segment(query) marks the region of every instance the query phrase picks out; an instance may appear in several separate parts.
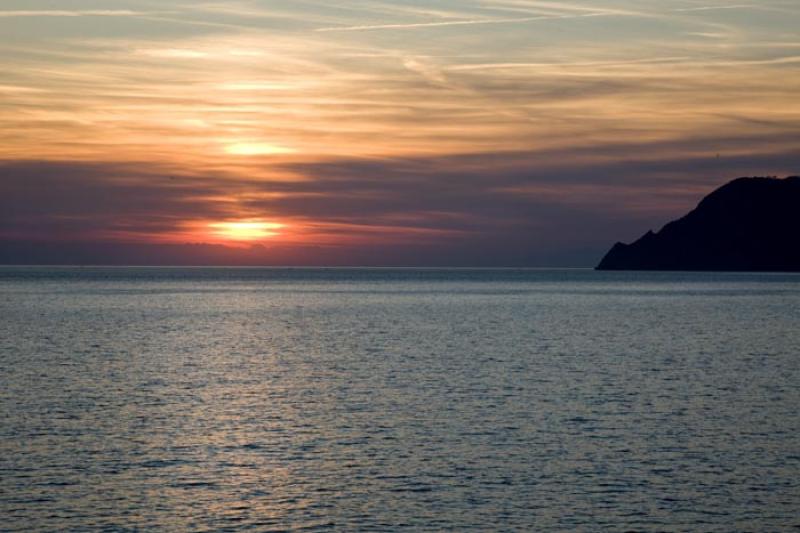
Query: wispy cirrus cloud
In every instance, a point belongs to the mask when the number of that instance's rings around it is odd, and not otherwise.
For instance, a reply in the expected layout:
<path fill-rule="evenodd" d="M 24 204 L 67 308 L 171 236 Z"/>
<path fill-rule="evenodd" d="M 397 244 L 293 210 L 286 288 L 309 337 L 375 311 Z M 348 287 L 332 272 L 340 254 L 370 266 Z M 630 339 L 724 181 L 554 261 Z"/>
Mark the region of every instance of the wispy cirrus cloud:
<path fill-rule="evenodd" d="M 0 18 L 25 17 L 130 17 L 147 15 L 149 13 L 129 10 L 0 10 Z"/>
<path fill-rule="evenodd" d="M 597 12 L 593 13 L 555 15 L 509 18 L 476 19 L 460 20 L 451 20 L 424 22 L 362 25 L 335 27 L 329 27 L 315 28 L 315 32 L 343 32 L 406 29 L 434 28 L 441 27 L 487 25 L 499 25 L 520 24 L 540 21 L 572 19 L 595 17 L 621 16 L 615 13 Z"/>
<path fill-rule="evenodd" d="M 700 6 L 674 9 L 675 12 L 688 12 L 711 11 L 724 10 L 737 9 L 735 10 L 744 9 L 763 9 L 764 6 L 756 4 L 736 4 L 732 5 L 720 5 Z"/>

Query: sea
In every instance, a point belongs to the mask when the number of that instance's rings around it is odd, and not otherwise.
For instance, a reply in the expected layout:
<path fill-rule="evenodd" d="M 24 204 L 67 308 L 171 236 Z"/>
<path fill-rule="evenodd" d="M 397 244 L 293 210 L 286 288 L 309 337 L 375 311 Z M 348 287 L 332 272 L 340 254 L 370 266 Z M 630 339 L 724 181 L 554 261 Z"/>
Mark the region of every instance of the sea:
<path fill-rule="evenodd" d="M 240 268 L 88 268 L 0 267 L 0 531 L 798 531 L 800 527 L 800 274 L 595 272 L 591 270 Z"/>

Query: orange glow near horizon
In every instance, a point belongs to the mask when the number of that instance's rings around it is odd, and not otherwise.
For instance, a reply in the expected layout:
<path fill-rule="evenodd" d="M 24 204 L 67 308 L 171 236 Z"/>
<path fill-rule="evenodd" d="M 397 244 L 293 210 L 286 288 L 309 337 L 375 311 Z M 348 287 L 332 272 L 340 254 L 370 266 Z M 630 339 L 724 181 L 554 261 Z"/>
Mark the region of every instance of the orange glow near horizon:
<path fill-rule="evenodd" d="M 275 155 L 288 154 L 295 153 L 293 149 L 278 145 L 259 142 L 254 143 L 244 142 L 227 144 L 223 150 L 228 154 L 238 156 L 254 156 Z"/>
<path fill-rule="evenodd" d="M 209 224 L 213 235 L 218 238 L 225 240 L 241 242 L 254 241 L 271 238 L 279 235 L 279 230 L 286 226 L 283 224 L 258 220 L 245 220 L 243 221 L 235 221 L 217 222 Z"/>

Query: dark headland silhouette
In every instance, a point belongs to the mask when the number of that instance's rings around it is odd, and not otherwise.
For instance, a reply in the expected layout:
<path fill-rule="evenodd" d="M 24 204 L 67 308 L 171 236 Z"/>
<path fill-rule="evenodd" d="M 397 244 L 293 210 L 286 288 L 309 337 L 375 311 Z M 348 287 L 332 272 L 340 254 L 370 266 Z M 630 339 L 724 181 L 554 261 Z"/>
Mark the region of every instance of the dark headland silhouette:
<path fill-rule="evenodd" d="M 649 232 L 632 244 L 616 243 L 598 265 L 597 270 L 759 271 L 800 271 L 800 176 L 784 178 L 739 178 L 719 188 L 704 198 L 695 209 L 682 218 L 669 223 L 658 233 Z"/>

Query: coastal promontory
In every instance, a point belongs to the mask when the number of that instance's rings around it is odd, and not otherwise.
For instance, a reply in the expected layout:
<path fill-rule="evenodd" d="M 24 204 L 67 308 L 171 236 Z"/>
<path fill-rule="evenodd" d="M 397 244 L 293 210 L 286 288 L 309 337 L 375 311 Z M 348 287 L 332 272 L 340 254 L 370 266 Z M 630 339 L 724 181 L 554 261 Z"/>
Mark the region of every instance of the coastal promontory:
<path fill-rule="evenodd" d="M 739 178 L 717 189 L 703 199 L 696 208 L 682 218 L 669 223 L 656 233 L 650 231 L 632 244 L 616 243 L 598 265 L 597 270 L 665 270 L 690 271 L 800 271 L 800 176 L 784 178 Z"/>

